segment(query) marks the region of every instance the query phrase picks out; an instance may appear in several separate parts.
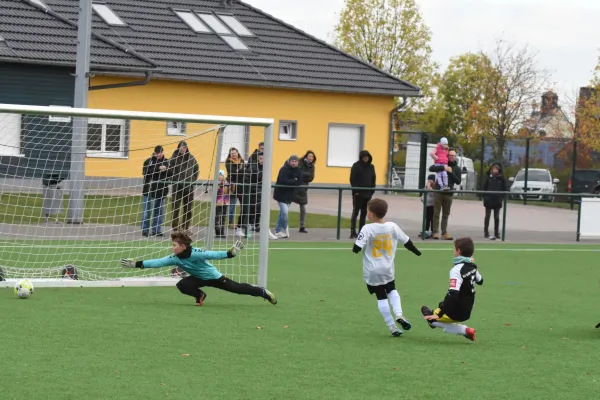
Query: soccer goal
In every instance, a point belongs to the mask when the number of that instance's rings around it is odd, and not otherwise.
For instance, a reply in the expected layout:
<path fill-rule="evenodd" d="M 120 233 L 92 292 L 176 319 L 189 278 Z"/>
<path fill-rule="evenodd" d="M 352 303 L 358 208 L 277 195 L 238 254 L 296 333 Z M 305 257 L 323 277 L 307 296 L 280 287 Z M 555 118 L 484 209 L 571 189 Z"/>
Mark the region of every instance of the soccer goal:
<path fill-rule="evenodd" d="M 228 250 L 237 239 L 245 242 L 245 249 L 238 257 L 214 262 L 222 272 L 237 281 L 266 286 L 268 261 L 273 133 L 273 119 L 201 115 L 0 104 L 0 287 L 12 287 L 16 281 L 27 277 L 38 287 L 121 286 L 173 286 L 185 273 L 177 268 L 149 269 L 122 269 L 118 261 L 124 256 L 138 260 L 164 257 L 171 254 L 171 232 L 186 231 L 192 236 L 194 247 L 216 250 Z M 229 203 L 220 188 L 229 189 Z M 257 152 L 260 143 L 264 147 L 260 157 Z"/>

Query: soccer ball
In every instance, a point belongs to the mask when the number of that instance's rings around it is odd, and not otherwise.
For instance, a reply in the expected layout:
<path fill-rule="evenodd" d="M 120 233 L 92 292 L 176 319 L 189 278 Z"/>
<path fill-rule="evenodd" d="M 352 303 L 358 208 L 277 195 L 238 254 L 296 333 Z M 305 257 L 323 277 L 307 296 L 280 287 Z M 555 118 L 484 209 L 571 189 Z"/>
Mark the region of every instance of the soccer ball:
<path fill-rule="evenodd" d="M 33 293 L 34 291 L 34 287 L 32 283 L 27 279 L 23 279 L 16 283 L 14 289 L 16 296 L 22 299 L 26 299 L 30 297 Z"/>

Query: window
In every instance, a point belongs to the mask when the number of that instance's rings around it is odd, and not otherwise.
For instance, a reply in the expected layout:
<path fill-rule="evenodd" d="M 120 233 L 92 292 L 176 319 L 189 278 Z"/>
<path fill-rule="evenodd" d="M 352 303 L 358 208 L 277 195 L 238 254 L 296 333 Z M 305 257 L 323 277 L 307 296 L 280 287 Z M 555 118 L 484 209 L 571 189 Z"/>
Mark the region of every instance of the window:
<path fill-rule="evenodd" d="M 249 127 L 245 126 L 239 126 L 229 125 L 225 127 L 223 135 L 223 142 L 221 154 L 221 162 L 225 162 L 228 156 L 231 147 L 235 147 L 239 152 L 239 153 L 246 162 L 247 145 L 249 137 Z"/>
<path fill-rule="evenodd" d="M 190 11 L 175 11 L 178 16 L 196 33 L 211 33 L 210 29 L 194 14 Z"/>
<path fill-rule="evenodd" d="M 47 10 L 49 8 L 45 5 L 47 4 L 44 4 L 42 0 L 30 0 L 30 2 L 40 6 L 41 7 Z"/>
<path fill-rule="evenodd" d="M 364 135 L 364 126 L 360 125 L 330 124 L 329 128 L 328 139 L 327 166 L 336 167 L 351 167 L 358 159 L 359 153 L 362 148 Z"/>
<path fill-rule="evenodd" d="M 111 10 L 106 4 L 96 3 L 92 5 L 93 9 L 108 25 L 117 26 L 124 26 L 126 25 L 124 21 L 116 15 L 117 14 Z"/>
<path fill-rule="evenodd" d="M 22 156 L 21 149 L 22 116 L 19 114 L 5 114 L 3 112 L 0 116 L 0 156 Z"/>
<path fill-rule="evenodd" d="M 254 36 L 247 28 L 232 15 L 219 15 L 219 18 L 232 30 L 239 36 Z"/>
<path fill-rule="evenodd" d="M 3 48 L 7 48 L 8 46 L 5 41 L 5 40 L 1 35 L 0 37 L 0 49 Z"/>
<path fill-rule="evenodd" d="M 127 157 L 128 143 L 129 125 L 128 121 L 107 119 L 90 118 L 88 121 L 87 146 L 87 157 L 120 158 Z"/>
<path fill-rule="evenodd" d="M 237 50 L 248 51 L 249 49 L 240 39 L 235 36 L 221 36 L 221 37 L 232 49 Z"/>
<path fill-rule="evenodd" d="M 286 141 L 293 141 L 297 139 L 297 122 L 293 121 L 285 121 L 281 120 L 279 124 L 279 140 Z"/>
<path fill-rule="evenodd" d="M 551 182 L 552 180 L 549 172 L 545 170 L 539 171 L 541 170 L 531 170 L 531 168 L 528 172 L 528 181 L 547 182 Z M 521 169 L 516 176 L 515 181 L 525 181 L 525 170 Z"/>
<path fill-rule="evenodd" d="M 171 136 L 185 136 L 187 131 L 187 124 L 184 122 L 174 122 L 170 121 L 168 122 L 167 123 L 167 135 Z"/>
<path fill-rule="evenodd" d="M 199 13 L 198 16 L 216 33 L 220 35 L 232 35 L 232 32 L 212 14 Z"/>
<path fill-rule="evenodd" d="M 48 116 L 49 122 L 51 122 L 70 123 L 71 121 L 71 117 L 67 115 L 68 116 L 54 115 L 50 115 Z M 51 105 L 52 107 L 59 108 L 69 109 L 73 107 L 67 106 L 59 106 Z"/>

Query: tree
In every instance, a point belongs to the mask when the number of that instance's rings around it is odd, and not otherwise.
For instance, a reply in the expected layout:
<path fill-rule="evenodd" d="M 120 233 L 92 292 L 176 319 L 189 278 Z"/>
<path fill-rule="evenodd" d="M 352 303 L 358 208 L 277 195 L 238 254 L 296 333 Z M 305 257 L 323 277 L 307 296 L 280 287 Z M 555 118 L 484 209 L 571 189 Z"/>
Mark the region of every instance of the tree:
<path fill-rule="evenodd" d="M 577 103 L 576 114 L 575 138 L 586 147 L 593 151 L 600 152 L 600 56 L 597 65 L 594 70 L 594 75 L 588 87 L 582 88 L 580 90 Z"/>
<path fill-rule="evenodd" d="M 431 36 L 430 30 L 423 20 L 415 0 L 346 0 L 335 29 L 335 43 L 340 49 L 365 61 L 390 74 L 420 87 L 424 96 L 429 98 L 432 94 L 433 82 L 437 66 L 431 59 L 432 50 L 430 46 Z M 410 102 L 413 109 L 417 108 L 423 101 Z"/>
<path fill-rule="evenodd" d="M 481 103 L 485 105 L 482 110 L 476 110 L 475 116 L 477 128 L 484 134 L 496 140 L 496 156 L 502 157 L 506 143 L 513 136 L 517 135 L 520 129 L 525 125 L 529 118 L 532 104 L 546 88 L 550 76 L 548 72 L 538 67 L 536 54 L 531 52 L 527 45 L 517 50 L 514 45 L 499 39 L 492 53 L 486 56 L 490 59 L 492 68 L 484 75 L 484 99 Z"/>

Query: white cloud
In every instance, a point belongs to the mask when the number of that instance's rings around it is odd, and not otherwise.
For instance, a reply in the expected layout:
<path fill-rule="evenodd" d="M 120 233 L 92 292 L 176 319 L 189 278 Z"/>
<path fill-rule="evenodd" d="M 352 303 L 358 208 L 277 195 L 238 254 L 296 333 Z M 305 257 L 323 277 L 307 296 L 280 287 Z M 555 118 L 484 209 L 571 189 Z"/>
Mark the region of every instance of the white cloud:
<path fill-rule="evenodd" d="M 426 22 L 433 32 L 432 46 L 434 59 L 444 67 L 450 58 L 464 52 L 491 48 L 495 39 L 501 37 L 520 45 L 529 44 L 533 50 L 538 52 L 541 66 L 553 72 L 553 80 L 559 93 L 572 93 L 574 89 L 588 84 L 599 53 L 596 43 L 597 33 L 596 22 L 600 16 L 600 1 L 594 0 L 476 0 L 417 0 Z M 339 14 L 345 0 L 246 0 L 246 2 L 323 40 L 329 41 Z"/>

